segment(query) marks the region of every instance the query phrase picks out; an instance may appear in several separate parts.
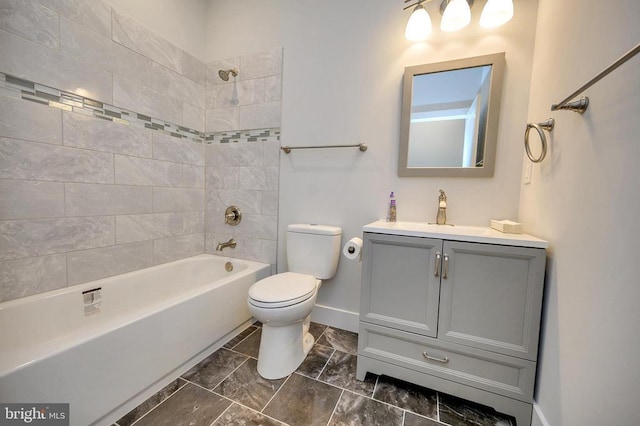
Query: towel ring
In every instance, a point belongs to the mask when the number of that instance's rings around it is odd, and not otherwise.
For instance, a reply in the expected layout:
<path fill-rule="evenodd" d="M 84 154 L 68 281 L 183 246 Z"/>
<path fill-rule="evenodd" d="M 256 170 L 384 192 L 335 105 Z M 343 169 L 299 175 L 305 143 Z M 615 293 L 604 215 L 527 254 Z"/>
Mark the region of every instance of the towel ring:
<path fill-rule="evenodd" d="M 554 127 L 554 120 L 555 119 L 551 118 L 544 122 L 533 124 L 528 122 L 524 136 L 524 142 L 526 153 L 529 159 L 534 163 L 538 163 L 544 160 L 546 156 L 547 152 L 547 139 L 545 134 L 543 130 L 552 131 Z M 531 152 L 530 148 L 529 139 L 529 134 L 532 127 L 536 130 L 540 138 L 542 147 L 539 157 L 535 158 Z"/>

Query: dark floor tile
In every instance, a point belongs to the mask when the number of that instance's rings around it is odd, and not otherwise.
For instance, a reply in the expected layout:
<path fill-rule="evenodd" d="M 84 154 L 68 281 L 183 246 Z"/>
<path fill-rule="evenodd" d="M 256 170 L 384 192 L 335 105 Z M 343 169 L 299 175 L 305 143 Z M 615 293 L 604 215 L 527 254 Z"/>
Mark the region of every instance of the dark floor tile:
<path fill-rule="evenodd" d="M 333 353 L 334 349 L 324 346 L 316 344 L 312 348 L 305 359 L 296 371 L 300 374 L 316 379 Z"/>
<path fill-rule="evenodd" d="M 395 425 L 400 426 L 403 424 L 403 410 L 345 390 L 340 398 L 337 406 L 329 424 L 330 425 L 369 426 L 391 426 Z"/>
<path fill-rule="evenodd" d="M 406 410 L 405 415 L 404 426 L 446 426 L 445 424 L 410 412 Z"/>
<path fill-rule="evenodd" d="M 352 354 L 341 352 L 336 350 L 329 360 L 318 379 L 327 383 L 353 391 L 366 396 L 372 396 L 375 385 L 377 376 L 367 373 L 364 381 L 360 381 L 356 379 L 356 368 L 357 356 Z"/>
<path fill-rule="evenodd" d="M 437 412 L 437 397 L 435 391 L 416 385 L 386 376 L 380 376 L 373 396 L 376 399 L 396 406 L 425 416 L 431 418 L 436 418 Z"/>
<path fill-rule="evenodd" d="M 330 418 L 342 391 L 336 387 L 293 373 L 263 411 L 266 414 L 292 426 L 326 425 Z"/>
<path fill-rule="evenodd" d="M 231 349 L 247 337 L 257 329 L 257 327 L 253 326 L 249 326 L 249 327 L 242 331 L 232 339 L 223 346 L 224 348 Z"/>
<path fill-rule="evenodd" d="M 283 424 L 260 413 L 249 409 L 240 405 L 233 403 L 224 413 L 212 426 L 281 426 Z"/>
<path fill-rule="evenodd" d="M 253 358 L 258 358 L 260 344 L 261 338 L 262 328 L 257 328 L 252 334 L 247 337 L 241 342 L 234 347 L 234 351 L 242 353 Z"/>
<path fill-rule="evenodd" d="M 166 399 L 180 388 L 187 383 L 181 379 L 176 379 L 167 385 L 158 392 L 146 400 L 134 409 L 117 421 L 118 426 L 129 426 L 157 405 Z"/>
<path fill-rule="evenodd" d="M 287 378 L 275 380 L 268 380 L 261 377 L 257 371 L 257 361 L 253 359 L 249 359 L 237 369 L 213 390 L 226 397 L 258 411 L 262 410 L 267 403 L 282 385 Z"/>
<path fill-rule="evenodd" d="M 515 419 L 507 415 L 496 412 L 493 408 L 471 402 L 452 396 L 440 393 L 439 396 L 439 406 L 440 420 L 453 426 L 465 426 L 469 425 L 478 426 L 512 426 L 516 424 Z"/>
<path fill-rule="evenodd" d="M 161 426 L 165 425 L 170 426 L 210 426 L 227 408 L 231 402 L 206 390 L 192 384 L 187 384 L 137 422 L 135 426 Z"/>
<path fill-rule="evenodd" d="M 182 378 L 193 382 L 208 389 L 212 389 L 221 382 L 248 358 L 246 356 L 221 348 L 182 375 Z"/>
<path fill-rule="evenodd" d="M 327 327 L 328 326 L 317 323 L 311 322 L 309 331 L 312 335 L 314 338 L 316 342 L 321 336 L 327 328 Z"/>
<path fill-rule="evenodd" d="M 317 343 L 322 345 L 331 347 L 340 351 L 355 354 L 357 354 L 358 338 L 357 333 L 334 328 L 328 327 L 320 338 Z"/>

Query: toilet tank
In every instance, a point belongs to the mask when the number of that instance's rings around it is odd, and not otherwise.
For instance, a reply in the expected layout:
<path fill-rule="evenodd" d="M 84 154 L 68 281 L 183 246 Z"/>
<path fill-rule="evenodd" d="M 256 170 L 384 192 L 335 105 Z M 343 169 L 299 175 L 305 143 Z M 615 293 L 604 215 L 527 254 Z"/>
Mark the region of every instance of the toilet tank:
<path fill-rule="evenodd" d="M 341 227 L 312 224 L 292 224 L 287 227 L 286 247 L 288 267 L 289 271 L 311 275 L 319 279 L 328 279 L 334 276 L 337 268 L 339 257 L 342 231 Z"/>

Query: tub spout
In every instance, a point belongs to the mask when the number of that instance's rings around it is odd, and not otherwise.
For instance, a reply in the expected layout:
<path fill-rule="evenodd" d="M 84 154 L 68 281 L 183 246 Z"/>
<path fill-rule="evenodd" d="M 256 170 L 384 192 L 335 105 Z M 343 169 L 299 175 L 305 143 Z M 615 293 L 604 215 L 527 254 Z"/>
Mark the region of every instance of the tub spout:
<path fill-rule="evenodd" d="M 228 242 L 219 242 L 216 248 L 217 253 L 218 252 L 222 252 L 224 248 L 230 247 L 231 248 L 235 248 L 237 243 L 236 243 L 235 239 L 231 238 Z"/>

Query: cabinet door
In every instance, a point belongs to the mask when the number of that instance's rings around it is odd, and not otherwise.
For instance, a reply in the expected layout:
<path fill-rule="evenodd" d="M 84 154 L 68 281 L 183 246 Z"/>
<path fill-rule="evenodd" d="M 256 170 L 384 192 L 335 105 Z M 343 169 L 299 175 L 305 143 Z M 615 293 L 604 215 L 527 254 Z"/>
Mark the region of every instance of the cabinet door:
<path fill-rule="evenodd" d="M 443 254 L 444 258 L 438 338 L 443 340 L 527 359 L 535 361 L 537 354 L 545 262 L 546 258 L 544 249 L 516 247 L 485 244 L 444 241 Z"/>
<path fill-rule="evenodd" d="M 439 293 L 439 276 L 436 276 L 436 253 L 442 251 L 442 240 L 434 239 L 365 233 L 360 319 L 367 322 L 421 334 L 427 336 L 435 337 L 437 332 Z"/>

